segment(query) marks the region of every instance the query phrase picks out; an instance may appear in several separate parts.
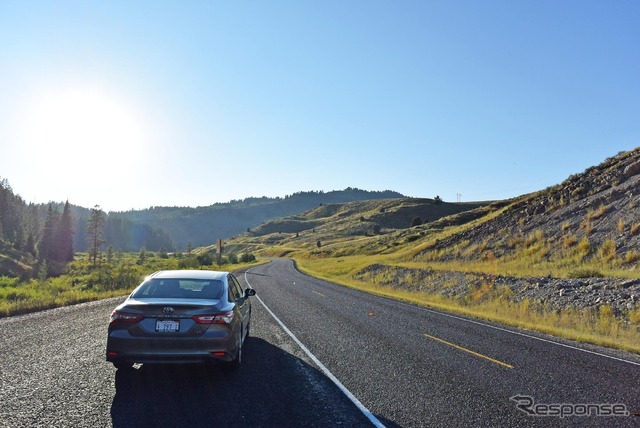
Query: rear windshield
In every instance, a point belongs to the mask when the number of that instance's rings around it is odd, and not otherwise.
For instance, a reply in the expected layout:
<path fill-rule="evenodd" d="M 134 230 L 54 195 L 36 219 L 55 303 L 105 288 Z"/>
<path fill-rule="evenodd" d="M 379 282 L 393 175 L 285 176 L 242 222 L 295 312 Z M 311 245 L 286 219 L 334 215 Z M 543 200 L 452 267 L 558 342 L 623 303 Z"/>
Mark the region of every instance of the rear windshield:
<path fill-rule="evenodd" d="M 224 290 L 224 285 L 222 281 L 218 280 L 180 279 L 151 279 L 144 282 L 134 293 L 131 297 L 138 298 L 183 298 L 206 299 L 219 299 L 223 296 Z"/>

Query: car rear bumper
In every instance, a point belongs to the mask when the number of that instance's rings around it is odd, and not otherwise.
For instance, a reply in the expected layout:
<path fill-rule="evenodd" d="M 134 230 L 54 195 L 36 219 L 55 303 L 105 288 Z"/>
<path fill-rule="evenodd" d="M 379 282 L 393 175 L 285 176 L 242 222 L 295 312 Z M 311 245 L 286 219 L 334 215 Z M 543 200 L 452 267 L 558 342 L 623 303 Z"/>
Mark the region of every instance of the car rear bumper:
<path fill-rule="evenodd" d="M 216 361 L 232 361 L 237 352 L 237 344 L 231 332 L 223 335 L 218 331 L 214 337 L 206 335 L 198 337 L 146 337 L 132 336 L 125 330 L 116 330 L 109 333 L 106 351 L 106 360 L 111 362 L 142 363 L 198 363 Z"/>

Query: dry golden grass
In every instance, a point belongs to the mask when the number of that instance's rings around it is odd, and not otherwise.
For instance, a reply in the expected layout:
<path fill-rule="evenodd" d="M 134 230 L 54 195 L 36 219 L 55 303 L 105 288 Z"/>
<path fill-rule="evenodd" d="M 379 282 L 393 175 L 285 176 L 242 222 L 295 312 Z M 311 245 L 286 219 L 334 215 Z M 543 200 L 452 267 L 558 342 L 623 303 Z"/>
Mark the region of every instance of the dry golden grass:
<path fill-rule="evenodd" d="M 606 239 L 602 244 L 598 251 L 598 256 L 603 262 L 607 263 L 613 261 L 616 256 L 616 245 L 615 241 L 611 239 Z"/>
<path fill-rule="evenodd" d="M 605 215 L 608 211 L 608 207 L 606 205 L 602 204 L 596 211 L 592 212 L 591 218 L 594 219 L 599 219 Z"/>
<path fill-rule="evenodd" d="M 568 248 L 575 246 L 578 242 L 576 236 L 570 233 L 569 234 L 564 236 L 563 239 L 563 248 L 567 249 Z"/>
<path fill-rule="evenodd" d="M 640 259 L 640 255 L 637 250 L 630 250 L 626 252 L 625 257 L 625 263 L 629 264 L 638 262 Z"/>

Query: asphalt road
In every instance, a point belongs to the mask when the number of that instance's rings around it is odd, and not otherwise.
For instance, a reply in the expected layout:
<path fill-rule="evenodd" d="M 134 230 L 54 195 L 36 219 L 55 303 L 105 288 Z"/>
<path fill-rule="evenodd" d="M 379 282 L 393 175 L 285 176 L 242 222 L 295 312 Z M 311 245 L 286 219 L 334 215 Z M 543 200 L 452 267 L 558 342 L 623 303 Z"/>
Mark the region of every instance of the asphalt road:
<path fill-rule="evenodd" d="M 386 426 L 485 426 L 489 427 L 544 426 L 640 426 L 640 417 L 531 416 L 526 411 L 538 413 L 611 413 L 625 409 L 629 412 L 640 410 L 640 360 L 638 356 L 570 342 L 446 314 L 378 297 L 307 277 L 297 272 L 290 260 L 278 259 L 269 264 L 251 269 L 245 276 L 260 298 L 287 327 L 362 404 Z"/>
<path fill-rule="evenodd" d="M 110 312 L 122 299 L 112 299 L 0 320 L 0 427 L 95 427 L 332 426 L 370 426 L 377 423 L 387 426 L 640 426 L 640 417 L 531 416 L 515 406 L 547 413 L 560 410 L 582 412 L 588 404 L 600 404 L 589 411 L 611 412 L 615 403 L 627 411 L 640 410 L 640 357 L 557 340 L 449 315 L 373 296 L 307 277 L 297 272 L 289 260 L 276 260 L 237 276 L 257 290 L 259 298 L 253 298 L 252 337 L 246 341 L 241 370 L 232 374 L 221 369 L 206 370 L 198 366 L 144 366 L 132 371 L 118 371 L 104 361 L 107 322 Z M 518 402 L 509 398 L 520 395 Z"/>

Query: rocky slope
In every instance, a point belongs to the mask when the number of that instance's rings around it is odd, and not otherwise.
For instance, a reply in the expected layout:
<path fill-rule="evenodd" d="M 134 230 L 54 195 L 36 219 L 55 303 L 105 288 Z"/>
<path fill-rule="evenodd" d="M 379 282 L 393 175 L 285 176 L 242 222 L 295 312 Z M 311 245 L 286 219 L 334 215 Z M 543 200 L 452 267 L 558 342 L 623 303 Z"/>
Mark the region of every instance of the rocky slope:
<path fill-rule="evenodd" d="M 496 275 L 409 268 L 376 264 L 367 267 L 356 275 L 358 279 L 412 291 L 422 291 L 431 294 L 438 294 L 461 301 L 486 297 L 503 297 L 512 301 L 521 302 L 527 299 L 533 304 L 556 310 L 571 308 L 575 309 L 596 308 L 602 305 L 607 305 L 612 308 L 614 314 L 627 320 L 630 311 L 638 307 L 640 296 L 640 279 L 600 278 L 560 278 L 546 277 L 524 278 Z"/>
<path fill-rule="evenodd" d="M 632 278 L 640 277 L 638 270 L 640 257 L 640 148 L 622 153 L 567 179 L 562 183 L 539 192 L 494 205 L 495 215 L 476 215 L 477 221 L 455 233 L 426 246 L 415 256 L 415 261 L 471 261 L 491 257 L 499 261 L 513 259 L 524 253 L 542 263 L 564 258 L 590 266 L 614 267 Z M 551 273 L 543 277 L 527 278 L 486 274 L 473 274 L 457 272 L 438 272 L 428 269 L 372 266 L 360 274 L 364 277 L 374 275 L 376 270 L 386 269 L 390 285 L 406 288 L 414 287 L 402 278 L 425 278 L 419 283 L 428 284 L 429 291 L 460 299 L 464 299 L 484 288 L 494 293 L 508 293 L 510 299 L 517 301 L 527 299 L 553 309 L 574 308 L 596 308 L 608 304 L 617 315 L 626 318 L 632 310 L 640 307 L 640 279 L 630 279 L 606 277 L 600 270 L 592 268 L 570 272 L 575 278 L 557 278 Z M 440 224 L 424 225 L 425 231 L 451 223 L 451 218 L 444 218 Z M 461 214 L 473 219 L 473 211 Z M 475 211 L 486 213 L 486 207 Z"/>
<path fill-rule="evenodd" d="M 608 159 L 598 166 L 589 168 L 583 173 L 572 176 L 559 185 L 515 199 L 496 217 L 463 232 L 441 240 L 435 245 L 424 250 L 451 248 L 464 242 L 481 243 L 497 257 L 504 257 L 517 251 L 519 244 L 538 235 L 549 247 L 549 255 L 588 239 L 591 251 L 589 257 L 595 257 L 606 241 L 614 241 L 616 255 L 623 255 L 640 249 L 640 148 Z M 630 258 L 633 264 L 637 263 L 636 259 Z"/>

